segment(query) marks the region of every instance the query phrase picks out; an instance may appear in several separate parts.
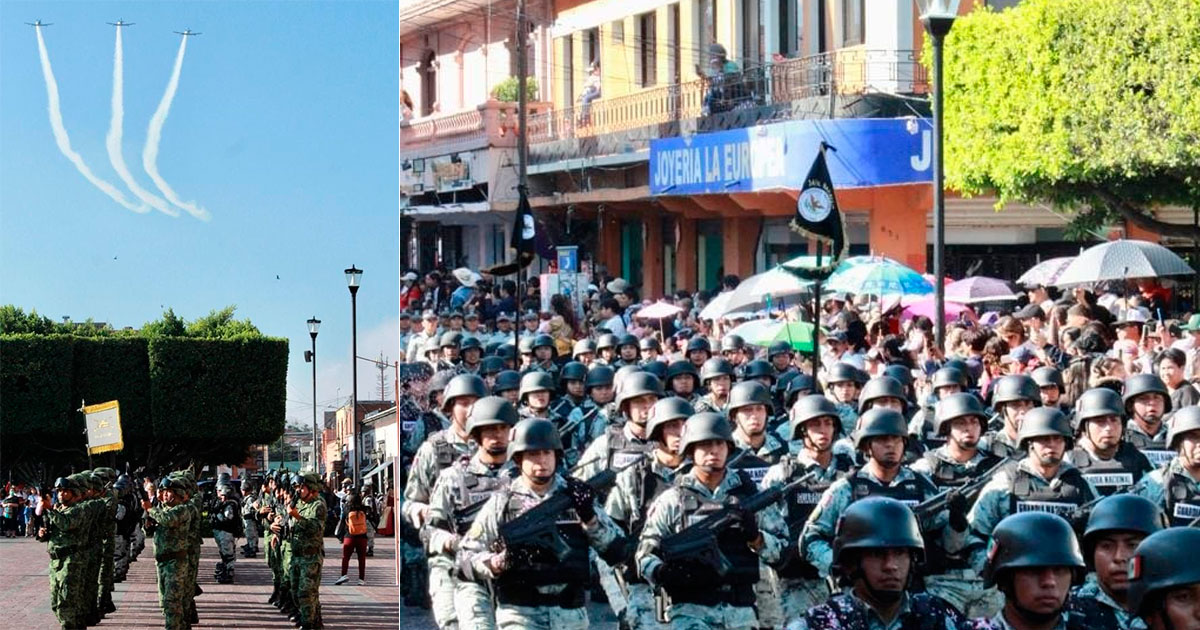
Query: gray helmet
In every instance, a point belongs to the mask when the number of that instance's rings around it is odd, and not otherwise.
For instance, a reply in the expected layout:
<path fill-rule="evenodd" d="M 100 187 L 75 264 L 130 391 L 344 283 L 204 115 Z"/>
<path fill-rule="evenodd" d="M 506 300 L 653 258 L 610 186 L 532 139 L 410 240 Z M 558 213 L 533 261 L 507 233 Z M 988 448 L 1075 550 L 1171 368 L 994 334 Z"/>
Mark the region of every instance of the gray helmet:
<path fill-rule="evenodd" d="M 113 488 L 120 492 L 125 490 L 130 487 L 131 483 L 129 476 L 121 473 L 113 484 Z M 247 480 L 243 480 L 243 485 L 249 481 Z"/>
<path fill-rule="evenodd" d="M 518 390 L 520 387 L 522 378 L 519 372 L 512 370 L 503 370 L 496 375 L 492 391 L 493 395 L 498 395 L 505 391 Z"/>
<path fill-rule="evenodd" d="M 732 418 L 735 410 L 748 406 L 757 405 L 765 405 L 769 411 L 772 407 L 771 395 L 767 388 L 757 381 L 743 381 L 733 386 L 730 392 L 726 413 Z"/>
<path fill-rule="evenodd" d="M 1079 425 L 1081 433 L 1086 421 L 1095 418 L 1109 416 L 1117 416 L 1124 419 L 1125 411 L 1121 397 L 1118 393 L 1111 389 L 1102 387 L 1086 390 L 1077 400 L 1075 406 L 1075 420 Z"/>
<path fill-rule="evenodd" d="M 253 482 L 249 478 L 241 479 L 240 488 L 243 493 L 252 491 L 254 487 Z"/>
<path fill-rule="evenodd" d="M 451 407 L 455 398 L 466 396 L 481 398 L 487 395 L 486 385 L 481 377 L 471 374 L 460 374 L 452 378 L 443 393 L 442 411 L 444 412 Z"/>
<path fill-rule="evenodd" d="M 582 339 L 575 342 L 572 351 L 572 358 L 576 359 L 583 354 L 594 354 L 597 349 L 595 340 L 590 339 Z"/>
<path fill-rule="evenodd" d="M 534 350 L 534 344 L 535 338 L 531 336 L 522 336 L 518 343 L 518 350 L 521 355 L 532 354 Z"/>
<path fill-rule="evenodd" d="M 611 367 L 604 365 L 593 365 L 588 371 L 585 380 L 585 388 L 590 390 L 591 388 L 603 386 L 612 386 L 614 379 L 614 372 Z"/>
<path fill-rule="evenodd" d="M 519 420 L 518 412 L 508 400 L 499 396 L 487 396 L 476 401 L 471 408 L 465 427 L 468 435 L 474 435 L 475 430 L 484 426 L 503 424 L 510 426 L 516 425 Z"/>
<path fill-rule="evenodd" d="M 956 385 L 965 390 L 967 389 L 968 380 L 964 372 L 954 367 L 942 367 L 935 372 L 931 379 L 931 386 L 934 391 L 941 387 Z"/>
<path fill-rule="evenodd" d="M 861 380 L 858 369 L 849 363 L 839 362 L 830 366 L 826 380 L 829 385 L 845 382 L 853 382 L 857 383 Z"/>
<path fill-rule="evenodd" d="M 708 381 L 719 376 L 726 376 L 733 377 L 733 366 L 725 357 L 716 356 L 706 360 L 701 367 L 700 374 L 700 381 L 706 385 Z"/>
<path fill-rule="evenodd" d="M 688 448 L 702 442 L 712 440 L 723 440 L 729 443 L 731 450 L 734 445 L 731 427 L 726 417 L 722 414 L 714 412 L 703 412 L 692 415 L 686 420 L 682 436 L 681 451 L 686 456 L 690 455 Z"/>
<path fill-rule="evenodd" d="M 534 337 L 533 346 L 535 350 L 540 347 L 548 347 L 555 351 L 555 344 L 553 338 L 547 334 L 539 334 Z"/>
<path fill-rule="evenodd" d="M 1065 392 L 1065 387 L 1062 373 L 1057 369 L 1052 367 L 1044 366 L 1033 370 L 1030 376 L 1040 388 L 1052 387 L 1057 387 L 1060 393 Z"/>
<path fill-rule="evenodd" d="M 847 506 L 837 521 L 833 546 L 833 558 L 831 572 L 846 575 L 858 568 L 853 566 L 847 566 L 845 552 L 856 549 L 908 548 L 916 554 L 917 562 L 922 562 L 924 558 L 924 545 L 917 519 L 909 507 L 896 499 L 876 496 L 864 498 Z"/>
<path fill-rule="evenodd" d="M 462 333 L 457 331 L 447 331 L 440 336 L 439 343 L 439 348 L 452 347 L 459 347 L 462 345 L 463 337 Z"/>
<path fill-rule="evenodd" d="M 517 357 L 517 348 L 510 342 L 506 342 L 499 345 L 494 352 L 495 356 L 499 357 L 507 361 L 515 361 Z"/>
<path fill-rule="evenodd" d="M 986 430 L 988 415 L 981 402 L 975 395 L 965 392 L 959 392 L 950 395 L 938 401 L 935 407 L 934 429 L 937 436 L 948 436 L 954 419 L 970 416 L 976 417 L 981 425 L 981 430 Z"/>
<path fill-rule="evenodd" d="M 635 348 L 640 348 L 637 337 L 627 333 L 619 336 L 616 344 L 618 351 L 625 346 L 632 346 Z"/>
<path fill-rule="evenodd" d="M 1005 403 L 1024 400 L 1030 401 L 1036 405 L 1040 405 L 1041 401 L 1039 388 L 1032 378 L 1023 374 L 1005 375 L 997 380 L 994 387 L 992 400 L 994 405 L 999 405 Z"/>
<path fill-rule="evenodd" d="M 869 410 L 860 417 L 859 425 L 854 437 L 855 449 L 860 450 L 865 449 L 868 438 L 887 436 L 901 436 L 907 441 L 908 435 L 907 424 L 903 415 L 895 410 L 880 408 L 875 408 Z"/>
<path fill-rule="evenodd" d="M 785 341 L 773 342 L 768 348 L 767 354 L 768 360 L 769 360 L 780 354 L 786 354 L 791 355 L 793 352 L 791 345 Z"/>
<path fill-rule="evenodd" d="M 656 402 L 646 426 L 646 434 L 649 439 L 653 440 L 657 439 L 655 432 L 664 424 L 676 420 L 686 420 L 695 414 L 694 407 L 684 399 L 672 396 L 663 398 Z"/>
<path fill-rule="evenodd" d="M 1125 379 L 1123 393 L 1123 402 L 1127 414 L 1132 415 L 1130 409 L 1135 397 L 1147 393 L 1159 393 L 1165 401 L 1164 408 L 1164 413 L 1171 411 L 1172 405 L 1170 395 L 1163 381 L 1157 376 L 1153 374 L 1138 374 Z"/>
<path fill-rule="evenodd" d="M 666 382 L 668 386 L 675 377 L 683 375 L 691 376 L 695 387 L 699 387 L 700 383 L 698 374 L 695 368 L 690 362 L 681 360 L 670 363 L 667 368 Z"/>
<path fill-rule="evenodd" d="M 1029 411 L 1022 421 L 1018 436 L 1018 449 L 1027 449 L 1027 441 L 1033 438 L 1058 435 L 1064 437 L 1066 444 L 1066 449 L 1071 449 L 1074 441 L 1069 419 L 1057 408 L 1049 407 L 1038 407 Z"/>
<path fill-rule="evenodd" d="M 434 336 L 425 341 L 421 349 L 421 353 L 427 357 L 432 354 L 440 353 L 440 336 Z"/>
<path fill-rule="evenodd" d="M 537 371 L 525 373 L 521 378 L 519 396 L 520 400 L 524 401 L 526 396 L 530 393 L 541 391 L 555 392 L 554 377 L 547 372 Z"/>
<path fill-rule="evenodd" d="M 685 354 L 689 354 L 695 351 L 703 351 L 711 353 L 711 345 L 707 338 L 698 336 L 690 339 L 687 344 Z"/>
<path fill-rule="evenodd" d="M 895 398 L 900 400 L 906 411 L 908 407 L 908 401 L 903 385 L 898 381 L 888 376 L 878 376 L 870 380 L 864 385 L 859 397 L 859 412 L 864 413 L 874 401 L 883 398 Z"/>
<path fill-rule="evenodd" d="M 638 345 L 641 351 L 646 351 L 651 350 L 661 352 L 662 350 L 661 345 L 657 339 L 653 337 L 647 337 L 640 340 Z"/>
<path fill-rule="evenodd" d="M 484 348 L 482 343 L 478 338 L 471 336 L 467 336 L 462 338 L 460 346 L 460 352 L 464 352 L 471 349 L 476 349 L 480 350 L 482 354 Z"/>
<path fill-rule="evenodd" d="M 504 370 L 505 363 L 503 358 L 495 356 L 486 356 L 480 362 L 480 373 L 485 376 L 498 374 Z"/>
<path fill-rule="evenodd" d="M 661 380 L 659 381 L 665 381 L 667 370 L 667 366 L 664 362 L 656 360 L 651 360 L 643 363 L 642 367 L 643 371 L 653 374 Z"/>
<path fill-rule="evenodd" d="M 814 392 L 816 387 L 815 381 L 810 375 L 802 373 L 797 373 L 789 380 L 784 396 L 784 400 L 789 406 L 793 404 L 798 396 L 802 394 L 806 395 Z"/>
<path fill-rule="evenodd" d="M 617 407 L 623 411 L 626 402 L 634 398 L 647 395 L 652 395 L 659 399 L 663 397 L 661 382 L 653 375 L 643 371 L 638 371 L 627 376 L 622 381 L 617 400 Z"/>
<path fill-rule="evenodd" d="M 907 388 L 912 386 L 914 380 L 910 369 L 902 365 L 893 364 L 888 366 L 883 370 L 884 375 L 894 378 Z"/>
<path fill-rule="evenodd" d="M 742 375 L 742 380 L 749 380 L 759 378 L 769 378 L 773 381 L 777 378 L 774 368 L 768 361 L 757 359 L 744 364 Z"/>
<path fill-rule="evenodd" d="M 1182 408 L 1173 414 L 1168 430 L 1167 439 L 1167 445 L 1169 449 L 1176 450 L 1178 447 L 1177 441 L 1185 433 L 1196 430 L 1200 430 L 1200 407 L 1192 405 Z"/>
<path fill-rule="evenodd" d="M 1166 516 L 1156 504 L 1141 496 L 1130 494 L 1115 494 L 1101 500 L 1092 508 L 1082 540 L 1082 545 L 1085 561 L 1090 570 L 1094 561 L 1093 554 L 1097 537 L 1104 532 L 1135 532 L 1148 536 L 1169 526 Z"/>
<path fill-rule="evenodd" d="M 550 420 L 539 418 L 527 418 L 518 422 L 513 429 L 512 438 L 508 447 L 508 455 L 510 459 L 519 453 L 535 450 L 555 450 L 561 460 L 563 448 L 557 427 Z"/>
<path fill-rule="evenodd" d="M 729 335 L 725 335 L 720 342 L 720 348 L 721 352 L 738 351 L 744 349 L 746 344 L 744 338 L 739 335 L 733 334 Z"/>
<path fill-rule="evenodd" d="M 1200 549 L 1200 528 L 1191 527 L 1185 528 L 1177 527 L 1163 530 L 1150 535 L 1141 542 L 1129 562 L 1129 587 L 1127 597 L 1127 608 L 1142 618 L 1148 614 L 1147 605 L 1158 593 L 1184 586 L 1200 583 L 1200 565 L 1190 553 L 1180 551 Z"/>
<path fill-rule="evenodd" d="M 792 440 L 802 439 L 804 430 L 804 424 L 819 417 L 831 417 L 835 425 L 835 436 L 840 435 L 843 430 L 840 417 L 835 405 L 825 396 L 818 394 L 811 394 L 799 399 L 793 407 L 790 422 Z"/>
<path fill-rule="evenodd" d="M 996 585 L 1007 571 L 1020 568 L 1059 567 L 1068 567 L 1074 570 L 1076 582 L 1083 578 L 1085 565 L 1078 541 L 1070 524 L 1062 517 L 1054 514 L 1033 511 L 1013 514 L 1000 521 L 993 530 L 987 554 L 987 561 L 982 575 L 985 587 Z"/>
<path fill-rule="evenodd" d="M 610 348 L 615 349 L 617 345 L 617 337 L 613 334 L 607 333 L 599 336 L 595 345 L 595 350 L 597 352 L 606 348 Z"/>
<path fill-rule="evenodd" d="M 588 368 L 582 363 L 576 361 L 572 361 L 565 364 L 560 371 L 559 376 L 559 381 L 560 385 L 565 386 L 566 382 L 571 380 L 585 382 L 588 372 Z"/>

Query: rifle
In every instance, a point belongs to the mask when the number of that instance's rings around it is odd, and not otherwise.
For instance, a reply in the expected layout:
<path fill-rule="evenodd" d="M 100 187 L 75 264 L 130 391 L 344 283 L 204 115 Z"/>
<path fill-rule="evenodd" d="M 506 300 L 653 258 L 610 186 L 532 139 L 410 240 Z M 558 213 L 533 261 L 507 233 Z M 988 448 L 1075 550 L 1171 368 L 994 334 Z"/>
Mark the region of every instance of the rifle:
<path fill-rule="evenodd" d="M 660 556 L 665 563 L 674 564 L 700 561 L 715 569 L 718 576 L 725 576 L 733 567 L 716 543 L 718 536 L 740 518 L 740 513 L 747 512 L 754 514 L 802 489 L 817 475 L 818 471 L 814 470 L 783 486 L 774 486 L 761 491 L 739 503 L 728 505 L 679 531 L 664 538 L 660 546 Z"/>
<path fill-rule="evenodd" d="M 919 522 L 923 523 L 932 516 L 939 514 L 961 498 L 970 499 L 980 492 L 993 475 L 1014 460 L 1007 457 L 1002 459 L 995 465 L 961 486 L 955 486 L 947 489 L 917 505 L 913 511 Z"/>
<path fill-rule="evenodd" d="M 1104 495 L 1098 495 L 1097 497 L 1075 508 L 1066 518 L 1072 525 L 1086 523 L 1090 516 L 1092 508 L 1099 502 L 1108 497 Z M 1116 496 L 1116 494 L 1125 494 L 1123 493 L 1117 493 L 1109 496 Z"/>

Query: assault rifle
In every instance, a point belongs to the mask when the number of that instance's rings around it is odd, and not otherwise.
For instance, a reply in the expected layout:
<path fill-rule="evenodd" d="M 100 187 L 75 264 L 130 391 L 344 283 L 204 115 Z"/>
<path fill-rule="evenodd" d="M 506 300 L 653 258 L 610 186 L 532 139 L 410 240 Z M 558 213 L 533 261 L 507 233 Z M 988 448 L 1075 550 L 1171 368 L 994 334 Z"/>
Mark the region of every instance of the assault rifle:
<path fill-rule="evenodd" d="M 913 511 L 919 522 L 923 523 L 946 510 L 961 498 L 969 500 L 977 495 L 996 473 L 1013 461 L 1011 458 L 1005 457 L 993 466 L 962 485 L 949 488 L 915 506 Z"/>
<path fill-rule="evenodd" d="M 718 576 L 724 576 L 733 568 L 728 559 L 720 550 L 717 543 L 718 536 L 741 518 L 741 513 L 755 514 L 802 489 L 817 475 L 818 471 L 814 470 L 783 486 L 773 486 L 759 492 L 742 502 L 726 506 L 677 532 L 664 538 L 660 546 L 660 557 L 667 564 L 700 561 L 715 569 Z"/>

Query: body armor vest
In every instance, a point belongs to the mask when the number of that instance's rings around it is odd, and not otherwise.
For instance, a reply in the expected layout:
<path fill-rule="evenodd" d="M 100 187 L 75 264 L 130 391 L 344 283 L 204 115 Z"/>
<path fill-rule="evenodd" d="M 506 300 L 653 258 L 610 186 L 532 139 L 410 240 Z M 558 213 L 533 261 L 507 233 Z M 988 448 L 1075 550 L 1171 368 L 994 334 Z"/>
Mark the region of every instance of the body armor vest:
<path fill-rule="evenodd" d="M 1187 527 L 1200 518 L 1200 492 L 1197 488 L 1197 484 L 1189 479 L 1185 473 L 1167 471 L 1165 482 L 1165 490 L 1166 512 L 1172 527 Z"/>
<path fill-rule="evenodd" d="M 563 557 L 559 557 L 551 550 L 540 547 L 533 547 L 508 550 L 510 557 L 520 559 L 494 580 L 496 598 L 502 604 L 533 607 L 544 606 L 555 606 L 563 608 L 578 608 L 584 606 L 584 596 L 589 580 L 589 541 L 578 516 L 573 507 L 558 515 L 556 527 L 568 550 Z M 523 499 L 504 490 L 507 495 L 502 523 L 510 521 L 525 511 Z M 566 585 L 561 591 L 551 594 L 538 592 L 537 586 Z"/>
<path fill-rule="evenodd" d="M 1128 443 L 1122 442 L 1113 458 L 1109 460 L 1096 459 L 1084 447 L 1077 447 L 1071 453 L 1071 462 L 1096 489 L 1102 495 L 1107 496 L 1126 490 L 1142 478 L 1149 466 L 1144 455 Z"/>
<path fill-rule="evenodd" d="M 512 477 L 501 470 L 496 475 L 482 475 L 465 470 L 460 479 L 459 486 L 453 494 L 454 507 L 453 516 L 454 521 L 453 526 L 456 533 L 460 536 L 464 535 L 473 523 L 480 507 L 496 492 L 507 487 Z"/>
<path fill-rule="evenodd" d="M 810 515 L 815 509 L 824 493 L 835 481 L 844 477 L 854 469 L 853 461 L 843 454 L 836 454 L 830 464 L 836 472 L 831 480 L 815 480 L 805 486 L 800 490 L 787 497 L 784 504 L 786 521 L 788 528 L 788 546 L 776 571 L 781 578 L 800 579 L 817 579 L 820 572 L 799 554 L 797 542 Z M 787 458 L 783 464 L 786 484 L 816 468 L 816 464 L 801 468 L 794 458 Z"/>
<path fill-rule="evenodd" d="M 884 485 L 875 480 L 863 475 L 856 474 L 849 477 L 849 481 L 852 490 L 851 497 L 851 502 L 857 501 L 867 497 L 881 496 L 894 499 L 903 503 L 909 507 L 914 508 L 928 497 L 937 493 L 937 488 L 927 478 L 920 474 L 916 474 L 911 478 L 894 485 Z"/>
<path fill-rule="evenodd" d="M 760 457 L 747 449 L 738 449 L 736 452 L 732 453 L 726 465 L 729 470 L 734 471 L 740 471 L 747 474 L 756 486 L 761 482 L 771 464 L 770 462 Z"/>
<path fill-rule="evenodd" d="M 1033 484 L 1034 476 L 1022 468 L 1013 469 L 1010 484 L 1010 513 L 1038 511 L 1056 514 L 1070 520 L 1075 509 L 1094 498 L 1078 468 L 1073 467 L 1057 477 L 1059 483 L 1049 486 L 1035 489 Z"/>
<path fill-rule="evenodd" d="M 647 454 L 653 449 L 653 444 L 647 440 L 637 441 L 626 436 L 622 426 L 611 426 L 607 429 L 608 467 L 614 470 L 620 470 L 646 458 Z"/>
<path fill-rule="evenodd" d="M 1131 430 L 1132 420 L 1126 429 L 1123 442 L 1130 444 L 1144 454 L 1149 460 L 1153 468 L 1157 468 L 1175 458 L 1176 453 L 1168 449 L 1165 440 L 1165 434 L 1158 438 L 1151 437 L 1140 431 Z"/>
<path fill-rule="evenodd" d="M 633 499 L 631 507 L 634 519 L 626 526 L 630 539 L 635 541 L 639 538 L 645 523 L 645 519 L 649 507 L 667 488 L 671 487 L 672 482 L 663 478 L 654 471 L 650 458 L 646 458 L 634 466 L 638 480 L 635 484 L 638 493 Z M 645 583 L 644 579 L 638 574 L 636 560 L 631 556 L 626 559 L 624 569 L 624 575 L 626 583 Z M 636 545 L 629 545 L 629 552 L 636 552 Z"/>
<path fill-rule="evenodd" d="M 746 545 L 744 533 L 736 527 L 729 527 L 717 537 L 716 545 L 732 566 L 722 580 L 696 580 L 686 585 L 674 585 L 666 589 L 673 602 L 713 606 L 723 603 L 739 606 L 753 606 L 755 601 L 754 585 L 759 579 L 759 557 Z M 680 530 L 701 521 L 710 514 L 719 511 L 734 500 L 744 501 L 757 493 L 757 485 L 746 473 L 728 469 L 726 474 L 737 474 L 742 482 L 730 491 L 723 502 L 712 501 L 690 488 L 678 485 L 682 505 Z"/>

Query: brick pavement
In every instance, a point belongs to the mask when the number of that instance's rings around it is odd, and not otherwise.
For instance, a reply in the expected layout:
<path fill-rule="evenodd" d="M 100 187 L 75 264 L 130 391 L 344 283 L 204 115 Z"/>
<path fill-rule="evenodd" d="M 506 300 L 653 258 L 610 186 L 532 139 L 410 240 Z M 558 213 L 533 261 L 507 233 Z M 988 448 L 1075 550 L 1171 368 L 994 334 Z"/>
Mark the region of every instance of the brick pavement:
<path fill-rule="evenodd" d="M 339 586 L 332 584 L 340 573 L 341 546 L 335 538 L 327 538 L 321 592 L 322 609 L 326 629 L 393 630 L 399 626 L 398 590 L 394 580 L 394 549 L 389 538 L 377 539 L 375 557 L 367 559 L 365 587 L 356 586 L 357 568 L 353 558 L 348 572 L 352 578 L 347 584 Z M 194 627 L 264 629 L 294 627 L 266 601 L 271 591 L 271 577 L 263 553 L 254 559 L 237 558 L 236 585 L 217 585 L 211 574 L 218 553 L 211 540 L 206 540 L 202 552 L 199 581 L 205 593 L 196 599 L 201 623 Z M 30 539 L 0 539 L 0 593 L 4 594 L 6 612 L 0 618 L 0 626 L 25 630 L 58 629 L 59 625 L 49 606 L 48 558 L 43 544 Z M 151 629 L 164 627 L 158 606 L 153 555 L 149 546 L 137 562 L 131 565 L 128 580 L 117 585 L 113 597 L 118 610 L 107 617 L 97 628 Z"/>

